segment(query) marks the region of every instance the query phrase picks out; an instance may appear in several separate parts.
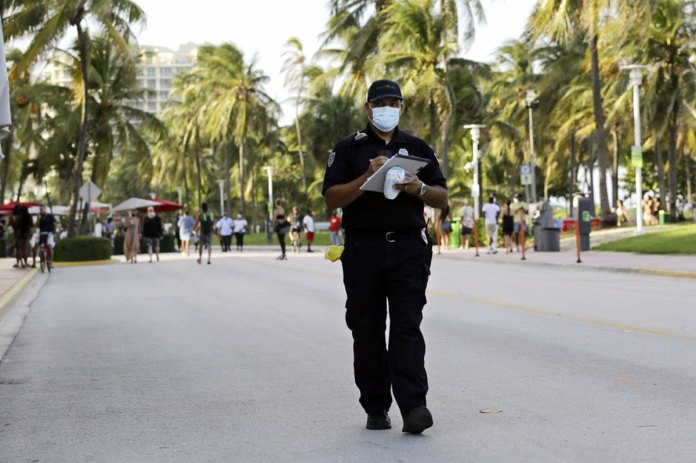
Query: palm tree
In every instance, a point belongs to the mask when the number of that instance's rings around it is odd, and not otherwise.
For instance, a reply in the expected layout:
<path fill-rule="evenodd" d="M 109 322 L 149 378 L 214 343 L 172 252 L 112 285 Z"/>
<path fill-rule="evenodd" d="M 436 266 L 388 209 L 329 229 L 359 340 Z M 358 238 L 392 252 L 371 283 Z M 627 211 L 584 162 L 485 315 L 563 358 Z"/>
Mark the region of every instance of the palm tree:
<path fill-rule="evenodd" d="M 88 124 L 88 107 L 89 95 L 88 80 L 90 40 L 86 24 L 93 24 L 102 29 L 123 55 L 128 57 L 130 50 L 129 40 L 133 37 L 130 26 L 145 19 L 143 11 L 132 0 L 38 0 L 29 2 L 15 13 L 17 22 L 24 28 L 10 33 L 18 36 L 30 30 L 35 32 L 31 41 L 21 60 L 10 71 L 11 82 L 25 78 L 38 58 L 64 37 L 70 27 L 76 27 L 81 75 L 81 93 L 78 98 L 81 108 L 81 122 L 71 209 L 68 230 L 68 236 L 75 235 L 75 216 L 81 183 L 83 166 L 87 151 L 89 129 Z"/>
<path fill-rule="evenodd" d="M 232 44 L 225 44 L 219 47 L 203 47 L 199 49 L 198 66 L 194 72 L 201 78 L 197 83 L 198 91 L 205 93 L 209 100 L 201 109 L 204 113 L 204 127 L 212 142 L 223 144 L 232 141 L 238 150 L 238 170 L 240 205 L 243 214 L 245 210 L 245 166 L 246 144 L 250 131 L 257 130 L 261 132 L 274 129 L 266 124 L 269 120 L 268 114 L 276 115 L 280 112 L 279 105 L 264 92 L 263 85 L 270 79 L 256 68 L 256 64 L 253 60 L 249 65 L 245 65 L 242 54 Z"/>
<path fill-rule="evenodd" d="M 291 38 L 286 43 L 287 50 L 283 54 L 286 58 L 280 71 L 285 72 L 286 76 L 285 84 L 292 90 L 296 91 L 295 104 L 295 128 L 297 137 L 298 151 L 302 176 L 302 186 L 304 194 L 307 195 L 307 187 L 301 130 L 299 112 L 303 102 L 302 95 L 306 90 L 305 86 L 306 78 L 306 57 L 304 54 L 302 44 L 297 38 Z"/>

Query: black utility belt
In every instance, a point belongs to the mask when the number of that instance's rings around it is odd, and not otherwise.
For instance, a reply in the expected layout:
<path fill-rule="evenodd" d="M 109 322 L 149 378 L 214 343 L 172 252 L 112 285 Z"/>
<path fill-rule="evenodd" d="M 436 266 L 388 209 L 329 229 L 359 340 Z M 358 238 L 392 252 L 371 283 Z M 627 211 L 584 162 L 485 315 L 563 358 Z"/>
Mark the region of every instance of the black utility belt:
<path fill-rule="evenodd" d="M 349 238 L 365 239 L 377 241 L 395 242 L 408 239 L 421 238 L 424 232 L 424 229 L 412 229 L 414 230 L 402 231 L 377 231 L 355 230 L 346 230 L 346 237 Z"/>

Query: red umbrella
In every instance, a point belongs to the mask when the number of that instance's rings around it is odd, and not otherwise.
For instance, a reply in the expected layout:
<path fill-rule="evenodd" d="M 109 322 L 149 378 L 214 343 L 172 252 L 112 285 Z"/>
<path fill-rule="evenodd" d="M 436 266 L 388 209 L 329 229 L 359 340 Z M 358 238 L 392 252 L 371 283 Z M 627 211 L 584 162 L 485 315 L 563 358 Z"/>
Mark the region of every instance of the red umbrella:
<path fill-rule="evenodd" d="M 9 212 L 10 214 L 13 210 L 16 205 L 22 206 L 26 206 L 27 208 L 35 206 L 40 206 L 41 204 L 42 203 L 30 202 L 12 202 L 2 205 L 0 205 L 0 211 L 5 212 Z"/>
<path fill-rule="evenodd" d="M 169 201 L 162 199 L 158 198 L 154 198 L 151 200 L 161 204 L 158 206 L 154 206 L 154 210 L 159 213 L 160 212 L 169 212 L 179 210 L 183 208 L 183 206 L 175 202 Z M 144 208 L 145 211 L 148 208 Z"/>

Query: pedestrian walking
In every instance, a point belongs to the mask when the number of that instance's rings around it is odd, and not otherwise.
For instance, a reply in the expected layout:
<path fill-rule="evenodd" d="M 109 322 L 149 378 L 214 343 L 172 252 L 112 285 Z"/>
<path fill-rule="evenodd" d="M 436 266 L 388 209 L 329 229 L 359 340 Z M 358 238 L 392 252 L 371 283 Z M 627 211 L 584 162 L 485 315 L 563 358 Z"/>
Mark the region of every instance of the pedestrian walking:
<path fill-rule="evenodd" d="M 623 223 L 625 222 L 632 223 L 629 217 L 625 206 L 621 199 L 617 199 L 615 212 L 617 219 L 617 226 L 622 228 Z"/>
<path fill-rule="evenodd" d="M 147 245 L 149 258 L 149 263 L 153 263 L 152 256 L 153 250 L 155 254 L 157 262 L 159 262 L 160 241 L 163 235 L 163 226 L 160 218 L 156 213 L 153 207 L 148 207 L 147 212 L 147 216 L 144 218 L 142 232 L 143 237 Z"/>
<path fill-rule="evenodd" d="M 137 215 L 137 211 L 129 211 L 127 220 L 125 221 L 124 240 L 124 254 L 128 262 L 133 264 L 137 263 L 137 256 L 140 249 L 140 221 Z"/>
<path fill-rule="evenodd" d="M 438 215 L 438 219 L 440 234 L 440 238 L 438 242 L 438 254 L 442 253 L 441 252 L 441 246 L 446 250 L 449 248 L 450 236 L 452 229 L 450 211 L 449 205 L 444 208 L 440 211 Z"/>
<path fill-rule="evenodd" d="M 392 390 L 403 417 L 403 432 L 420 433 L 433 425 L 433 419 L 426 403 L 428 384 L 424 361 L 425 343 L 420 327 L 433 248 L 425 231 L 424 204 L 444 209 L 448 200 L 446 181 L 433 151 L 426 142 L 399 129 L 398 122 L 404 107 L 401 92 L 397 83 L 389 80 L 377 80 L 370 86 L 364 108 L 369 122 L 366 128 L 339 141 L 329 156 L 322 190 L 328 209 L 342 208 L 345 234 L 345 249 L 341 257 L 346 295 L 346 322 L 353 335 L 354 368 L 355 380 L 360 392 L 360 402 L 367 415 L 367 429 L 387 429 L 392 426 L 388 413 L 392 402 Z M 398 153 L 429 159 L 429 163 L 416 175 L 408 174 L 404 183 L 394 186 L 404 193 L 389 201 L 382 193 L 360 190 L 360 186 L 392 156 Z M 385 340 L 387 308 L 390 316 L 388 346 Z"/>
<path fill-rule="evenodd" d="M 500 207 L 495 202 L 494 196 L 490 196 L 487 204 L 483 206 L 482 211 L 484 215 L 484 220 L 485 228 L 489 244 L 487 254 L 497 254 L 497 242 L 498 222 L 498 218 L 500 211 Z"/>
<path fill-rule="evenodd" d="M 174 230 L 174 235 L 176 246 L 177 251 L 181 251 L 182 249 L 182 242 L 180 233 L 180 229 L 178 225 L 179 222 L 182 216 L 178 211 L 177 213 L 174 222 L 175 225 Z"/>
<path fill-rule="evenodd" d="M 513 202 L 511 206 L 513 217 L 513 233 L 512 238 L 515 243 L 517 252 L 520 252 L 520 234 L 523 227 L 526 234 L 526 217 L 529 212 L 529 207 L 527 203 L 520 200 L 519 194 L 515 194 L 513 197 Z"/>
<path fill-rule="evenodd" d="M 201 203 L 201 211 L 194 225 L 194 229 L 199 232 L 198 255 L 197 263 L 202 264 L 202 257 L 204 246 L 208 251 L 208 257 L 207 264 L 211 265 L 212 245 L 212 241 L 214 230 L 214 225 L 215 223 L 213 214 L 208 210 L 208 206 L 206 202 Z"/>
<path fill-rule="evenodd" d="M 305 237 L 307 241 L 307 252 L 310 253 L 315 252 L 311 248 L 314 238 L 314 231 L 315 231 L 313 214 L 311 210 L 308 210 L 303 219 L 303 227 L 305 231 Z"/>
<path fill-rule="evenodd" d="M 231 239 L 233 232 L 234 225 L 232 220 L 225 211 L 222 216 L 218 221 L 215 226 L 217 230 L 220 237 L 220 241 L 221 247 L 222 252 L 228 252 L 231 248 Z"/>
<path fill-rule="evenodd" d="M 301 240 L 301 234 L 303 230 L 303 217 L 299 210 L 295 205 L 292 209 L 291 222 L 291 237 L 293 249 L 293 253 L 299 253 L 302 245 Z"/>
<path fill-rule="evenodd" d="M 13 215 L 11 224 L 14 232 L 16 257 L 17 263 L 12 267 L 19 268 L 26 268 L 29 266 L 28 261 L 30 245 L 30 241 L 32 234 L 33 221 L 27 207 L 17 205 L 13 210 Z"/>
<path fill-rule="evenodd" d="M 276 232 L 281 249 L 281 254 L 276 260 L 287 260 L 286 251 L 286 234 L 291 230 L 291 224 L 287 219 L 285 210 L 281 199 L 277 198 L 275 201 L 275 208 L 273 214 L 273 219 L 272 223 L 274 231 Z"/>
<path fill-rule="evenodd" d="M 473 208 L 470 204 L 468 199 L 464 199 L 464 204 L 460 210 L 462 245 L 465 250 L 469 249 L 470 242 L 470 238 L 472 234 L 475 223 L 475 213 Z"/>
<path fill-rule="evenodd" d="M 233 232 L 235 236 L 236 244 L 236 248 L 238 252 L 243 252 L 244 240 L 244 236 L 247 230 L 248 223 L 241 213 L 238 213 L 233 223 Z"/>
<path fill-rule="evenodd" d="M 502 229 L 504 240 L 504 245 L 507 253 L 513 253 L 512 244 L 512 235 L 514 232 L 514 218 L 511 206 L 511 200 L 508 199 L 505 205 L 502 210 L 501 221 Z"/>
<path fill-rule="evenodd" d="M 341 223 L 341 219 L 338 215 L 338 211 L 334 210 L 329 220 L 329 229 L 331 237 L 331 245 L 340 245 L 341 243 L 340 235 Z"/>
<path fill-rule="evenodd" d="M 191 237 L 195 223 L 194 219 L 190 216 L 190 212 L 186 210 L 183 216 L 180 217 L 177 223 L 177 227 L 180 239 L 181 239 L 181 249 L 182 255 L 189 256 L 189 249 L 190 245 Z"/>

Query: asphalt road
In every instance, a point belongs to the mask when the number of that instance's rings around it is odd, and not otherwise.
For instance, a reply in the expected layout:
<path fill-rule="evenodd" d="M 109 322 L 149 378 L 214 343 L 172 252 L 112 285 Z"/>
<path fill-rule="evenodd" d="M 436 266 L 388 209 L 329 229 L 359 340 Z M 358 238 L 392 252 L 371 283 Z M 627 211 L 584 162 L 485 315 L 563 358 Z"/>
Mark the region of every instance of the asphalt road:
<path fill-rule="evenodd" d="M 426 360 L 431 389 L 428 399 L 436 425 L 419 437 L 400 433 L 401 419 L 395 405 L 391 412 L 394 428 L 388 431 L 367 431 L 353 382 L 350 334 L 344 324 L 344 298 L 340 266 L 306 253 L 279 263 L 271 253 L 244 253 L 199 266 L 192 260 L 57 269 L 50 277 L 39 276 L 22 301 L 35 297 L 21 330 L 0 365 L 0 462 L 559 462 L 693 462 L 695 451 L 696 316 L 693 280 L 547 267 L 492 263 L 486 258 L 435 256 L 423 328 L 428 348 Z M 500 413 L 481 413 L 481 409 L 498 409 Z"/>

